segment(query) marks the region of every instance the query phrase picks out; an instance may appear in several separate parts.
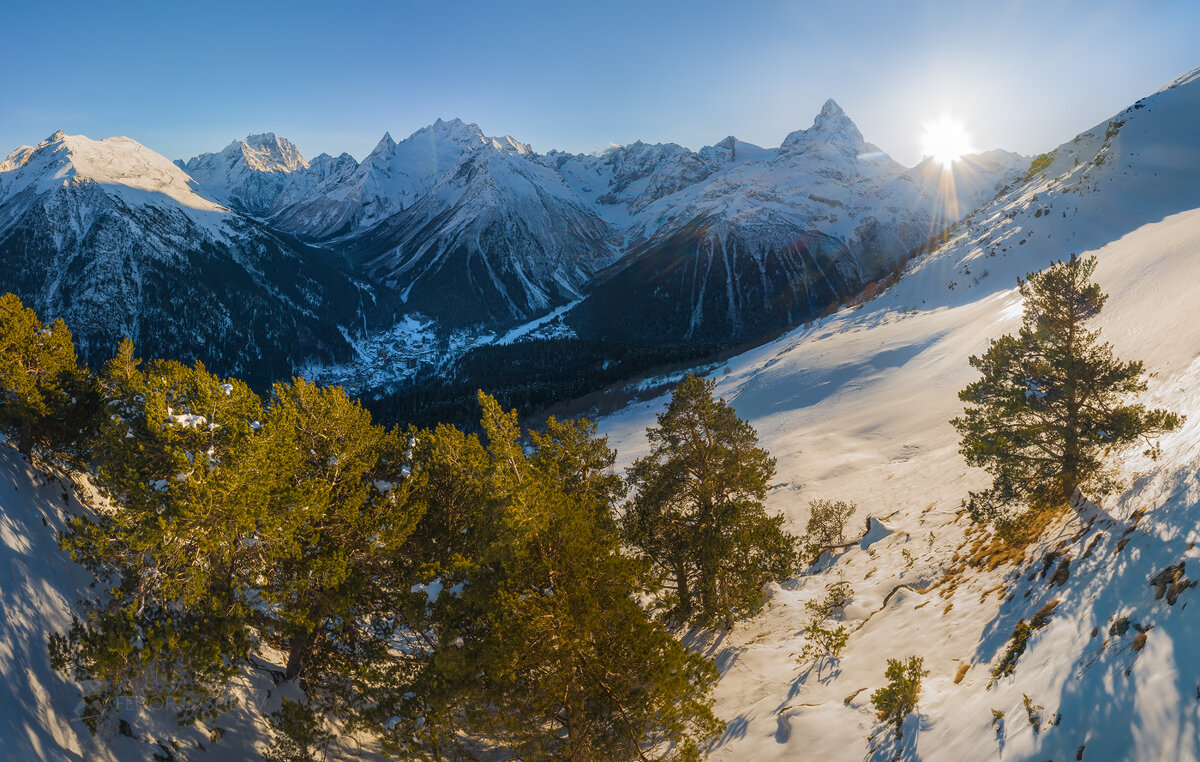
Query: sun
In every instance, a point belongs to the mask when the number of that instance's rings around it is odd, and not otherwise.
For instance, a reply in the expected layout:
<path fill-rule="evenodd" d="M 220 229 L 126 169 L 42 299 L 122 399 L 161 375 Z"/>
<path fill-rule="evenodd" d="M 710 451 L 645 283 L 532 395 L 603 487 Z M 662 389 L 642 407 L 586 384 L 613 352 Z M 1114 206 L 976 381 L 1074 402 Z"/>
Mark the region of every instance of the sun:
<path fill-rule="evenodd" d="M 964 154 L 974 150 L 970 145 L 969 137 L 961 121 L 947 116 L 942 116 L 937 121 L 925 123 L 922 144 L 923 155 L 930 156 L 947 168 Z"/>

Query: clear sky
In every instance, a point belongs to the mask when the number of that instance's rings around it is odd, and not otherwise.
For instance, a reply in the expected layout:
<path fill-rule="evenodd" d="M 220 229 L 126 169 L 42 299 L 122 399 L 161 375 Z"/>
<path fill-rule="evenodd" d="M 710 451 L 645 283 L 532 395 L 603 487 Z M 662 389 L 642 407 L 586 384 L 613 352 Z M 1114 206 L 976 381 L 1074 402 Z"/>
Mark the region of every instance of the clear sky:
<path fill-rule="evenodd" d="M 215 150 L 251 132 L 272 131 L 293 140 L 305 156 L 346 151 L 361 159 L 387 130 L 398 140 L 438 117 L 476 121 L 488 135 L 510 134 L 538 150 L 594 151 L 613 143 L 673 141 L 697 150 L 730 134 L 762 146 L 777 146 L 789 131 L 807 127 L 827 97 L 837 100 L 869 139 L 907 165 L 920 159 L 922 124 L 947 113 L 963 121 L 976 149 L 1001 147 L 1029 154 L 1048 150 L 1200 64 L 1200 2 L 1189 0 L 950 2 L 655 1 L 628 2 L 419 0 L 382 2 L 96 2 L 8 0 L 0 17 L 0 155 L 62 129 L 98 138 L 125 134 L 174 159 Z"/>

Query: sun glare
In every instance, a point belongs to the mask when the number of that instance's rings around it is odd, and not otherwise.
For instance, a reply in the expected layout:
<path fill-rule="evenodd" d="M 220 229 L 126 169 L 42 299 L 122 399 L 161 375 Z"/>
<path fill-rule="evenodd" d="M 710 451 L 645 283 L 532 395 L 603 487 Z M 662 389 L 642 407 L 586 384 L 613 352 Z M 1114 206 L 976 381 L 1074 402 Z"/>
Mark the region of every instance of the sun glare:
<path fill-rule="evenodd" d="M 944 115 L 936 121 L 924 124 L 925 132 L 922 141 L 922 151 L 925 156 L 930 156 L 947 168 L 964 154 L 972 151 L 967 133 L 962 122 Z"/>

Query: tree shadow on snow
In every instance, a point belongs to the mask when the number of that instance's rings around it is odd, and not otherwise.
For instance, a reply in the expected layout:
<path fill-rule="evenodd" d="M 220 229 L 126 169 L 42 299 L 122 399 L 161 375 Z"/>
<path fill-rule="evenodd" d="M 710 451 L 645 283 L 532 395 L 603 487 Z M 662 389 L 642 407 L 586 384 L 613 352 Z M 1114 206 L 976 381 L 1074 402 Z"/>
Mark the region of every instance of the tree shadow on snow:
<path fill-rule="evenodd" d="M 719 739 L 709 744 L 706 751 L 710 754 L 728 743 L 744 738 L 747 732 L 749 723 L 745 715 L 740 715 L 727 722 L 725 731 Z"/>
<path fill-rule="evenodd" d="M 743 646 L 722 646 L 730 631 L 722 629 L 709 629 L 695 628 L 680 638 L 684 646 L 714 661 L 719 671 L 724 674 L 735 664 L 739 656 L 747 649 Z"/>
<path fill-rule="evenodd" d="M 908 762 L 922 759 L 917 747 L 919 733 L 932 727 L 932 722 L 927 716 L 919 714 L 910 714 L 903 723 L 902 732 L 898 735 L 892 726 L 880 726 L 869 740 L 869 750 L 865 759 L 869 762 Z"/>
<path fill-rule="evenodd" d="M 1018 621 L 1027 621 L 1054 600 L 1059 602 L 1045 626 L 1031 633 L 1011 675 L 997 678 L 997 688 L 1009 687 L 1008 696 L 1026 694 L 1040 711 L 1041 729 L 1032 736 L 1037 758 L 1072 759 L 1083 750 L 1084 757 L 1184 759 L 1200 757 L 1200 714 L 1198 710 L 1200 657 L 1193 645 L 1200 639 L 1200 619 L 1186 612 L 1200 607 L 1188 577 L 1200 578 L 1199 552 L 1190 554 L 1192 543 L 1200 543 L 1200 486 L 1193 477 L 1200 462 L 1194 461 L 1167 477 L 1137 480 L 1111 513 L 1091 505 L 1094 520 L 1084 532 L 1078 524 L 1039 543 L 1039 552 L 1020 569 L 1020 576 L 1006 580 L 1007 597 L 983 633 L 973 660 L 993 670 L 1010 646 Z M 1183 575 L 1172 593 L 1175 605 L 1150 581 L 1173 565 L 1183 563 Z M 1020 702 L 1006 710 L 1012 734 L 1026 731 L 1026 711 Z M 1047 684 L 1044 675 L 1027 682 L 1026 674 L 1049 667 L 1055 671 L 1049 689 L 1035 690 L 1034 686 Z"/>
<path fill-rule="evenodd" d="M 801 689 L 807 682 L 810 677 L 815 675 L 817 682 L 822 685 L 827 685 L 838 678 L 842 673 L 840 658 L 826 655 L 819 658 L 809 664 L 793 681 L 786 697 L 776 711 L 781 711 L 799 694 Z"/>

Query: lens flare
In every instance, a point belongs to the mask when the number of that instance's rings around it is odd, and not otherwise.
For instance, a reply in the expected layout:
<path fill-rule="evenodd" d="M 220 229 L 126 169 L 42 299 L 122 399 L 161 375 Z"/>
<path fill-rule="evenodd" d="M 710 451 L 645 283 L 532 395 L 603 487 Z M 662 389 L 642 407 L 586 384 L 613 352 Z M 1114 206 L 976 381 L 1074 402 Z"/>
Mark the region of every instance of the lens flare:
<path fill-rule="evenodd" d="M 964 154 L 973 152 L 968 135 L 962 123 L 956 119 L 943 115 L 937 121 L 924 124 L 924 135 L 922 139 L 922 151 L 925 156 L 930 156 L 947 169 Z"/>

